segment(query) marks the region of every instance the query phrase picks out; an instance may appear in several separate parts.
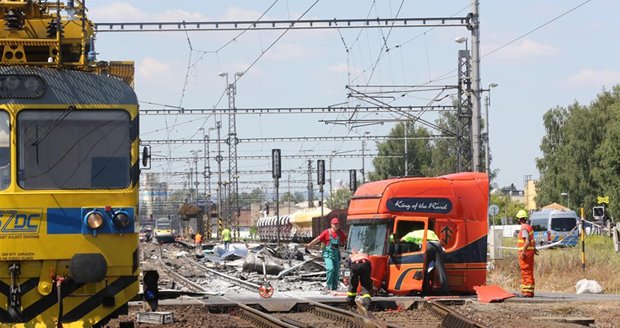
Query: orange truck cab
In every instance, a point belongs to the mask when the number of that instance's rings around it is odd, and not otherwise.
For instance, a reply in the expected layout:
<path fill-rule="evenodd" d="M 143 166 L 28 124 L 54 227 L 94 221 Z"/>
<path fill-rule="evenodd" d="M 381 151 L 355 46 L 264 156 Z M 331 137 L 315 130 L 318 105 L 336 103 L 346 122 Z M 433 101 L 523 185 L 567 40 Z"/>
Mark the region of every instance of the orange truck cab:
<path fill-rule="evenodd" d="M 485 173 L 465 172 L 430 178 L 398 178 L 366 183 L 357 190 L 351 200 L 348 212 L 347 222 L 350 226 L 347 246 L 349 250 L 363 251 L 371 255 L 373 286 L 378 289 L 382 288 L 388 292 L 397 295 L 406 295 L 414 293 L 430 294 L 431 290 L 423 290 L 424 275 L 428 275 L 433 287 L 439 286 L 439 281 L 430 274 L 425 259 L 427 231 L 433 229 L 445 251 L 445 268 L 447 272 L 450 292 L 454 293 L 471 294 L 475 292 L 473 287 L 486 284 L 488 177 Z M 400 242 L 401 238 L 408 233 L 420 229 L 425 230 L 421 248 L 416 244 Z"/>

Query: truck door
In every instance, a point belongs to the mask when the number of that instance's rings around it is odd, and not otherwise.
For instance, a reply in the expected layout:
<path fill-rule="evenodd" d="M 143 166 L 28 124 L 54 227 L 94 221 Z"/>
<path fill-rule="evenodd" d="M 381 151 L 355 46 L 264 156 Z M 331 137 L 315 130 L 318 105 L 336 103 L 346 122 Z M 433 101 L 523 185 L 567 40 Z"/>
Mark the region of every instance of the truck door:
<path fill-rule="evenodd" d="M 393 230 L 393 240 L 390 244 L 388 266 L 388 291 L 396 295 L 405 295 L 415 291 L 422 291 L 423 287 L 423 280 L 426 273 L 425 259 L 426 243 L 426 234 L 421 247 L 417 244 L 402 242 L 399 240 L 408 233 L 415 230 L 428 229 L 428 219 L 424 217 L 396 217 Z"/>

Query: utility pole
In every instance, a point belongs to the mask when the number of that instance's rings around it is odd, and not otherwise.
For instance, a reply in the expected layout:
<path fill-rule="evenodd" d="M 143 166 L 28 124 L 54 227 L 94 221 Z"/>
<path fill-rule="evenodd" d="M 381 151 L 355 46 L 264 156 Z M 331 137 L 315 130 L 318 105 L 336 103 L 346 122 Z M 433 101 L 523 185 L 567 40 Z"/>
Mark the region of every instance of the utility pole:
<path fill-rule="evenodd" d="M 333 184 L 332 177 L 333 179 L 332 172 L 332 167 L 333 155 L 335 155 L 336 151 L 332 151 L 332 155 L 329 158 L 329 194 L 331 195 L 333 191 Z"/>
<path fill-rule="evenodd" d="M 194 183 L 195 187 L 195 202 L 197 203 L 199 195 L 199 184 L 198 173 L 198 152 L 195 152 L 193 153 L 194 157 L 194 173 L 195 179 Z"/>
<path fill-rule="evenodd" d="M 473 95 L 472 99 L 473 111 L 472 126 L 472 158 L 472 170 L 478 172 L 482 171 L 480 166 L 481 158 L 480 154 L 481 152 L 480 124 L 481 118 L 481 99 L 480 76 L 480 41 L 479 10 L 479 0 L 472 0 L 472 12 L 473 14 L 471 24 L 472 48 L 472 87 Z"/>
<path fill-rule="evenodd" d="M 228 205 L 230 214 L 228 218 L 229 224 L 233 222 L 233 234 L 235 239 L 239 239 L 239 225 L 238 218 L 240 214 L 239 202 L 238 185 L 237 147 L 238 141 L 236 130 L 236 106 L 235 102 L 236 92 L 236 80 L 243 75 L 238 72 L 234 74 L 233 83 L 229 83 L 229 78 L 228 73 L 219 73 L 219 76 L 225 77 L 226 81 L 228 99 L 229 119 L 229 132 L 228 136 L 229 158 L 229 181 L 231 185 L 230 188 Z M 234 206 L 235 208 L 233 212 L 232 196 L 235 202 Z"/>
<path fill-rule="evenodd" d="M 221 121 L 216 121 L 217 136 L 218 140 L 217 147 L 217 153 L 216 160 L 218 164 L 218 182 L 217 197 L 218 203 L 217 207 L 218 217 L 218 224 L 217 239 L 219 240 L 221 235 L 222 225 L 221 223 L 222 219 L 222 204 L 223 206 L 222 197 L 222 171 L 221 164 L 222 160 L 221 151 L 221 138 L 220 134 L 221 130 Z"/>
<path fill-rule="evenodd" d="M 312 172 L 312 161 L 308 159 L 308 208 L 310 208 L 314 207 L 313 195 L 313 191 Z"/>
<path fill-rule="evenodd" d="M 405 121 L 404 124 L 404 158 L 405 156 L 404 169 L 405 170 L 404 175 L 405 177 L 408 176 L 408 121 Z"/>
<path fill-rule="evenodd" d="M 362 179 L 362 183 L 365 183 L 365 140 L 362 140 L 362 166 L 361 171 Z"/>
<path fill-rule="evenodd" d="M 321 197 L 320 205 L 321 207 L 321 219 L 323 219 L 324 215 L 324 196 L 323 191 L 324 193 L 325 175 L 325 161 L 323 160 L 318 160 L 317 163 L 317 184 L 319 185 L 319 189 Z"/>
<path fill-rule="evenodd" d="M 205 155 L 204 159 L 203 178 L 205 194 L 204 193 L 205 199 L 203 215 L 203 225 L 205 216 L 206 218 L 206 232 L 205 236 L 207 240 L 212 239 L 211 232 L 212 227 L 211 208 L 211 199 L 210 176 L 211 174 L 210 169 L 209 146 L 209 139 L 208 130 L 203 127 L 202 129 L 203 133 L 203 150 Z"/>

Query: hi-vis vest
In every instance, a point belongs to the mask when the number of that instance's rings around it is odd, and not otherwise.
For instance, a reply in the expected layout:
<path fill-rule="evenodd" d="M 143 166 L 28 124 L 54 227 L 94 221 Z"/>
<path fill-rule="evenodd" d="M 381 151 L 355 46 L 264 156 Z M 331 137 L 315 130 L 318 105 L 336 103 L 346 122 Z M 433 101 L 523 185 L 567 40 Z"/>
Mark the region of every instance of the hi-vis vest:
<path fill-rule="evenodd" d="M 526 252 L 527 251 L 531 250 L 531 251 L 535 250 L 535 245 L 534 234 L 533 230 L 531 226 L 527 224 L 522 224 L 518 239 L 517 248 L 519 251 L 523 251 L 525 247 Z M 526 246 L 524 243 L 524 239 L 521 235 L 521 231 L 524 231 L 522 230 L 526 230 L 528 234 L 529 238 L 529 243 L 526 248 L 525 246 Z"/>
<path fill-rule="evenodd" d="M 351 262 L 357 262 L 363 260 L 370 262 L 370 258 L 368 254 L 362 253 L 356 253 L 351 255 Z"/>
<path fill-rule="evenodd" d="M 412 243 L 421 244 L 423 241 L 424 234 L 425 230 L 416 230 L 407 234 L 401 239 L 405 241 L 405 242 Z M 427 241 L 439 241 L 439 239 L 433 230 L 428 230 L 427 233 Z"/>

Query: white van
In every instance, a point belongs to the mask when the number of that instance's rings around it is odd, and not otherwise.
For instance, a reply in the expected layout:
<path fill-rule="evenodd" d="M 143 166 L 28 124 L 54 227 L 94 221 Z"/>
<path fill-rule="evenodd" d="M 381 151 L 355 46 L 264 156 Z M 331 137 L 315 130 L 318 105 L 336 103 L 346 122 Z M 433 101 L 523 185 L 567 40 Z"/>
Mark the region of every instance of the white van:
<path fill-rule="evenodd" d="M 578 234 L 578 230 L 577 226 L 579 221 L 577 214 L 573 211 L 547 210 L 543 210 L 541 211 L 533 212 L 530 216 L 530 224 L 534 231 L 534 238 L 538 246 L 539 245 L 544 245 L 553 243 L 562 240 L 559 246 L 574 246 L 577 244 Z"/>

